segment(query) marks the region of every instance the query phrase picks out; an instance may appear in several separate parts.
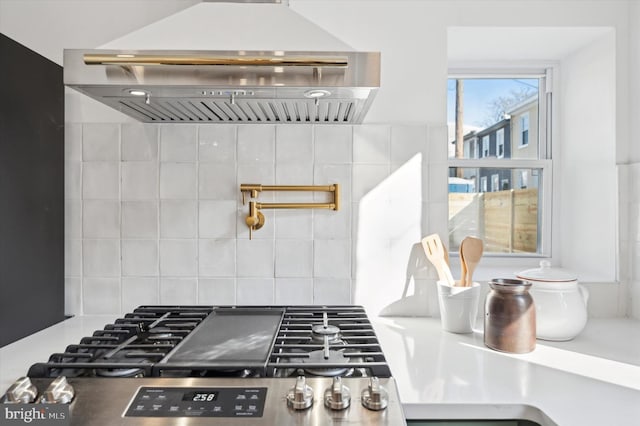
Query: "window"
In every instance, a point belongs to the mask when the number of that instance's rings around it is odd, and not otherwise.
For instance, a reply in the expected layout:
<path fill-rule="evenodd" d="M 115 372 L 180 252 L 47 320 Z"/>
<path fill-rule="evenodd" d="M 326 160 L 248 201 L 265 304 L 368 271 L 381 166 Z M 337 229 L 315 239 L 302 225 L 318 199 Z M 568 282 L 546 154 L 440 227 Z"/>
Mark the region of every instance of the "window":
<path fill-rule="evenodd" d="M 497 130 L 496 137 L 497 157 L 499 158 L 503 158 L 505 154 L 504 151 L 504 128 Z"/>
<path fill-rule="evenodd" d="M 521 147 L 528 146 L 529 142 L 529 115 L 528 113 L 524 113 L 520 118 L 520 145 Z"/>
<path fill-rule="evenodd" d="M 500 177 L 498 174 L 494 174 L 490 177 L 492 178 L 491 183 L 491 192 L 495 192 L 499 190 L 499 185 Z"/>
<path fill-rule="evenodd" d="M 541 69 L 523 74 L 520 70 L 493 71 L 489 77 L 476 70 L 452 72 L 448 84 L 448 112 L 455 111 L 457 102 L 461 102 L 462 120 L 456 123 L 453 114 L 449 113 L 451 134 L 455 136 L 455 125 L 463 126 L 463 141 L 454 140 L 448 142 L 454 145 L 461 143 L 470 148 L 463 150 L 464 158 L 456 158 L 454 149 L 449 160 L 449 181 L 461 178 L 478 182 L 474 190 L 463 194 L 453 186 L 449 185 L 449 250 L 455 252 L 466 235 L 476 235 L 484 240 L 486 253 L 490 256 L 548 256 L 550 252 L 550 234 L 551 162 L 548 156 L 548 104 L 552 97 L 545 88 L 546 70 Z M 456 80 L 462 80 L 463 96 L 456 94 Z M 473 140 L 478 141 L 479 155 L 474 157 Z"/>
<path fill-rule="evenodd" d="M 487 136 L 483 136 L 482 141 L 482 157 L 488 157 L 490 152 L 490 138 L 487 134 Z"/>

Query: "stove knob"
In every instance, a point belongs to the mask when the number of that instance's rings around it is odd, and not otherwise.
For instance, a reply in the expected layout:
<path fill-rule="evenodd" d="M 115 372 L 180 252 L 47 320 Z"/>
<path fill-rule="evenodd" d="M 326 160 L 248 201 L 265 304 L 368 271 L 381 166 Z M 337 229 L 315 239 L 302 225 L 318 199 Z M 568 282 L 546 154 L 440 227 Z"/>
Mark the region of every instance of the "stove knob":
<path fill-rule="evenodd" d="M 383 410 L 387 407 L 388 403 L 388 394 L 384 387 L 379 384 L 379 379 L 376 377 L 371 377 L 369 383 L 368 388 L 362 391 L 362 405 L 367 409 L 376 411 Z"/>
<path fill-rule="evenodd" d="M 326 407 L 335 410 L 342 410 L 348 408 L 350 404 L 351 398 L 350 391 L 348 387 L 343 385 L 340 377 L 334 377 L 333 382 L 331 386 L 325 390 L 324 397 L 324 403 Z"/>
<path fill-rule="evenodd" d="M 31 380 L 27 377 L 20 377 L 10 386 L 6 393 L 4 400 L 5 403 L 31 403 L 35 401 L 38 392 L 36 387 L 32 384 Z"/>
<path fill-rule="evenodd" d="M 295 386 L 289 390 L 287 397 L 287 403 L 292 409 L 297 410 L 303 410 L 309 408 L 313 403 L 313 391 L 311 387 L 306 385 L 305 376 L 298 376 Z"/>
<path fill-rule="evenodd" d="M 50 384 L 43 394 L 40 402 L 48 404 L 69 404 L 74 397 L 75 392 L 72 386 L 67 381 L 65 376 L 59 376 Z"/>

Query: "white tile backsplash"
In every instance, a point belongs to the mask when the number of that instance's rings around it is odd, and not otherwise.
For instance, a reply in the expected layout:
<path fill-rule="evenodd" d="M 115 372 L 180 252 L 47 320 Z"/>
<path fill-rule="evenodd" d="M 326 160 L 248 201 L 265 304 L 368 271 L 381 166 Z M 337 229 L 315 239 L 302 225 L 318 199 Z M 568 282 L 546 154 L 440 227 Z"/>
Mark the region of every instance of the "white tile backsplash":
<path fill-rule="evenodd" d="M 158 244 L 157 240 L 122 240 L 122 276 L 158 276 Z"/>
<path fill-rule="evenodd" d="M 391 148 L 390 153 L 391 159 L 391 163 L 402 164 L 409 160 L 419 153 L 423 158 L 427 158 L 428 151 L 427 138 L 427 126 L 418 125 L 406 126 L 401 126 L 395 125 L 391 127 Z"/>
<path fill-rule="evenodd" d="M 308 305 L 313 304 L 313 279 L 309 278 L 276 278 L 275 283 L 275 304 L 280 305 Z"/>
<path fill-rule="evenodd" d="M 146 200 L 158 198 L 158 166 L 157 162 L 123 162 L 121 170 L 122 176 L 122 200 Z"/>
<path fill-rule="evenodd" d="M 309 166 L 313 164 L 314 157 L 313 142 L 313 126 L 309 125 L 298 125 L 294 126 L 278 126 L 276 129 L 276 163 L 279 165 L 289 164 Z"/>
<path fill-rule="evenodd" d="M 210 277 L 236 277 L 236 239 L 199 239 L 199 276 Z"/>
<path fill-rule="evenodd" d="M 120 235 L 120 203 L 116 200 L 85 200 L 83 203 L 82 218 L 82 236 L 85 238 L 118 238 Z"/>
<path fill-rule="evenodd" d="M 200 278 L 198 284 L 198 304 L 223 305 L 232 305 L 236 304 L 236 282 L 235 278 L 227 278 L 205 279 Z"/>
<path fill-rule="evenodd" d="M 160 272 L 161 276 L 197 276 L 197 242 L 194 238 L 193 240 L 160 240 Z"/>
<path fill-rule="evenodd" d="M 358 126 L 330 125 L 155 125 L 128 123 L 70 125 L 66 151 L 66 246 L 67 308 L 69 313 L 107 313 L 131 310 L 138 305 L 159 303 L 266 304 L 356 303 L 356 262 L 364 253 L 372 259 L 380 253 L 389 253 L 392 238 L 400 242 L 393 262 L 400 264 L 410 250 L 404 226 L 391 226 L 389 220 L 429 224 L 428 202 L 420 188 L 429 188 L 429 175 L 412 175 L 406 162 L 419 153 L 418 169 L 427 163 L 428 137 L 440 137 L 440 129 L 421 125 L 402 126 L 381 124 Z M 249 205 L 241 205 L 240 183 L 311 185 L 341 184 L 341 210 L 263 210 L 267 223 L 250 239 L 245 221 Z M 258 202 L 328 202 L 328 193 L 264 191 L 258 195 Z M 387 280 L 404 280 L 405 270 L 371 275 L 367 286 L 380 289 Z M 407 185 L 406 179 L 421 181 L 417 186 Z"/>
<path fill-rule="evenodd" d="M 159 279 L 156 277 L 123 277 L 121 282 L 122 290 L 122 312 L 132 312 L 132 310 L 141 305 L 157 305 L 159 302 Z"/>
<path fill-rule="evenodd" d="M 353 192 L 352 196 L 354 201 L 357 201 L 368 195 L 370 192 L 374 191 L 386 180 L 389 175 L 389 164 L 357 164 L 353 166 L 353 184 L 352 188 Z"/>
<path fill-rule="evenodd" d="M 83 199 L 119 199 L 120 195 L 119 191 L 120 187 L 120 171 L 118 162 L 84 162 L 82 168 L 82 195 Z"/>
<path fill-rule="evenodd" d="M 352 161 L 353 147 L 352 126 L 327 125 L 315 127 L 314 150 L 314 160 L 316 164 L 350 164 Z"/>
<path fill-rule="evenodd" d="M 274 241 L 271 239 L 252 240 L 246 239 L 238 239 L 237 244 L 236 262 L 237 268 L 237 277 L 274 277 Z"/>
<path fill-rule="evenodd" d="M 83 265 L 82 269 L 84 277 L 120 277 L 121 273 L 120 244 L 120 240 L 114 239 L 84 239 L 82 242 L 82 257 Z"/>
<path fill-rule="evenodd" d="M 80 277 L 82 272 L 82 240 L 78 239 L 70 239 L 65 241 L 65 277 Z"/>
<path fill-rule="evenodd" d="M 197 302 L 197 280 L 194 278 L 160 278 L 160 304 L 181 305 L 195 305 Z"/>
<path fill-rule="evenodd" d="M 82 314 L 83 310 L 82 295 L 82 279 L 79 277 L 65 277 L 65 315 L 75 315 Z"/>
<path fill-rule="evenodd" d="M 158 159 L 159 133 L 158 126 L 146 124 L 128 123 L 121 125 L 122 161 L 154 161 Z"/>
<path fill-rule="evenodd" d="M 82 238 L 82 201 L 78 199 L 76 200 L 65 200 L 65 239 Z"/>
<path fill-rule="evenodd" d="M 236 126 L 230 125 L 219 126 L 205 125 L 198 126 L 198 153 L 200 163 L 211 162 L 222 164 L 235 164 L 237 147 L 236 142 L 236 138 L 237 130 Z"/>
<path fill-rule="evenodd" d="M 327 278 L 347 278 L 351 277 L 351 240 L 345 239 L 343 240 L 314 240 L 314 277 Z"/>
<path fill-rule="evenodd" d="M 121 312 L 121 297 L 120 278 L 101 278 L 87 277 L 83 279 L 82 286 L 83 313 L 89 315 L 115 314 Z"/>
<path fill-rule="evenodd" d="M 198 231 L 200 238 L 235 238 L 238 213 L 236 201 L 223 201 L 203 200 L 199 202 L 199 209 L 198 218 L 199 222 Z"/>
<path fill-rule="evenodd" d="M 270 305 L 274 304 L 274 278 L 237 278 L 236 302 L 240 305 Z"/>
<path fill-rule="evenodd" d="M 78 123 L 70 123 L 65 126 L 65 161 L 82 161 L 82 125 Z"/>
<path fill-rule="evenodd" d="M 274 212 L 273 219 L 275 230 L 275 240 L 286 239 L 312 239 L 313 233 L 313 218 L 320 212 L 316 211 L 296 210 L 281 210 Z"/>
<path fill-rule="evenodd" d="M 288 240 L 276 240 L 275 263 L 275 277 L 313 277 L 313 242 L 310 240 Z"/>
<path fill-rule="evenodd" d="M 390 142 L 391 128 L 387 125 L 372 125 L 370 126 L 360 126 L 354 127 L 353 134 L 353 162 L 357 164 L 363 163 L 368 164 L 388 164 L 390 161 Z"/>
<path fill-rule="evenodd" d="M 158 201 L 122 201 L 122 212 L 121 235 L 123 239 L 134 238 L 140 238 L 153 239 L 158 238 L 158 225 L 159 205 Z"/>
<path fill-rule="evenodd" d="M 120 128 L 118 124 L 102 123 L 83 124 L 82 137 L 82 157 L 83 161 L 120 161 Z"/>
<path fill-rule="evenodd" d="M 199 164 L 198 195 L 200 199 L 229 200 L 236 200 L 239 196 L 239 189 L 236 180 L 236 169 L 235 164 L 205 163 Z"/>
<path fill-rule="evenodd" d="M 197 176 L 195 163 L 172 163 L 164 162 L 160 164 L 160 198 L 167 199 L 196 199 L 197 193 Z"/>
<path fill-rule="evenodd" d="M 198 213 L 197 202 L 194 200 L 160 200 L 160 238 L 194 238 L 197 236 L 198 220 Z"/>
<path fill-rule="evenodd" d="M 160 128 L 160 157 L 162 162 L 195 162 L 197 157 L 197 126 L 193 125 L 162 125 Z"/>
<path fill-rule="evenodd" d="M 275 157 L 275 126 L 271 125 L 261 125 L 257 126 L 239 126 L 237 139 L 238 155 L 238 164 L 274 163 Z"/>
<path fill-rule="evenodd" d="M 74 199 L 78 200 L 82 199 L 82 163 L 78 161 L 65 161 L 65 180 L 64 185 L 65 199 Z"/>
<path fill-rule="evenodd" d="M 347 304 L 352 303 L 351 290 L 351 279 L 315 278 L 313 282 L 313 304 Z"/>
<path fill-rule="evenodd" d="M 336 211 L 332 210 L 321 210 L 314 212 L 313 219 L 313 231 L 314 239 L 321 239 L 325 240 L 332 239 L 350 239 L 352 234 L 351 223 L 351 207 L 349 202 L 341 205 L 340 210 Z"/>

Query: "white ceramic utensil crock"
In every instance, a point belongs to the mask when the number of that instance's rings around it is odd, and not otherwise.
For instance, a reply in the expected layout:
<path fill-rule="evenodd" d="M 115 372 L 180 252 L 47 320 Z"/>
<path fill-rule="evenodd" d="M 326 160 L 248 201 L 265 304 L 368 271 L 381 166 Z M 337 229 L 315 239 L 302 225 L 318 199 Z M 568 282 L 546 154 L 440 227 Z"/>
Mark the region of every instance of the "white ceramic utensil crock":
<path fill-rule="evenodd" d="M 551 267 L 549 261 L 540 261 L 540 268 L 531 269 L 516 273 L 517 277 L 531 282 L 532 286 L 530 290 L 536 309 L 536 335 L 538 339 L 557 341 L 571 340 L 583 330 L 587 321 L 587 304 L 589 295 L 587 289 L 583 286 L 578 284 L 577 276 L 565 270 Z"/>

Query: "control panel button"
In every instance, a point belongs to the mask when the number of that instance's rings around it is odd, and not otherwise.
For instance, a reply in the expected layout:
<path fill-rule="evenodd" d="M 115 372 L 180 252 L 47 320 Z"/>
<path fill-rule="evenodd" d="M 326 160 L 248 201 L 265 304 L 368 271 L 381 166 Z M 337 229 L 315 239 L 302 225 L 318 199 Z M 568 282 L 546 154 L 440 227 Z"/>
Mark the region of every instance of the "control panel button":
<path fill-rule="evenodd" d="M 65 376 L 58 376 L 47 388 L 41 398 L 41 403 L 51 403 L 68 404 L 73 400 L 75 393 L 74 389 L 67 381 Z"/>
<path fill-rule="evenodd" d="M 326 407 L 335 410 L 343 410 L 349 407 L 351 400 L 350 390 L 344 385 L 343 385 L 340 377 L 334 377 L 331 386 L 325 390 L 324 397 L 324 403 Z"/>
<path fill-rule="evenodd" d="M 388 394 L 384 387 L 379 384 L 379 379 L 376 377 L 371 377 L 367 388 L 362 391 L 361 400 L 364 407 L 370 410 L 377 411 L 384 410 L 388 404 Z"/>
<path fill-rule="evenodd" d="M 295 386 L 289 390 L 287 397 L 287 403 L 292 409 L 297 410 L 303 410 L 309 408 L 313 403 L 313 391 L 311 387 L 306 385 L 305 376 L 298 376 L 296 380 Z"/>
<path fill-rule="evenodd" d="M 10 386 L 6 393 L 4 400 L 5 403 L 31 403 L 35 401 L 38 392 L 36 387 L 32 384 L 31 380 L 27 377 L 20 377 Z"/>

